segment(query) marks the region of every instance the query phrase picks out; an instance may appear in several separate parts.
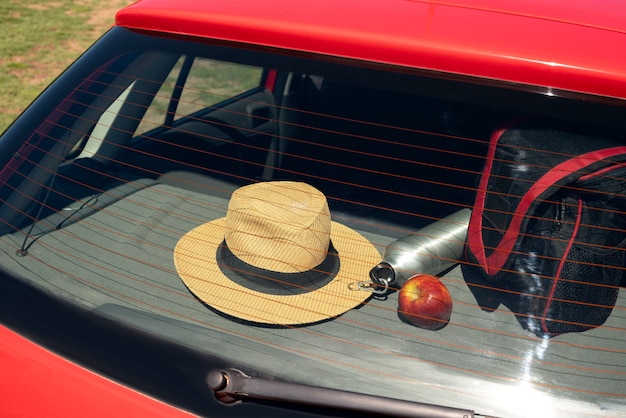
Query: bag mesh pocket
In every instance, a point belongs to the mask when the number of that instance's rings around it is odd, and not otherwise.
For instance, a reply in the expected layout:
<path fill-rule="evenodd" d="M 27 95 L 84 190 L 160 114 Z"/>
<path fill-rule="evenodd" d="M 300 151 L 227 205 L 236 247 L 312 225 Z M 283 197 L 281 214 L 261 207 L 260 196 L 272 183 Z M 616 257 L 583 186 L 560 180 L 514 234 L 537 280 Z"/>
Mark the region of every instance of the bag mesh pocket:
<path fill-rule="evenodd" d="M 542 328 L 544 332 L 555 334 L 570 332 L 581 332 L 597 326 L 603 324 L 610 314 L 616 302 L 624 263 L 624 252 L 620 250 L 613 251 L 605 254 L 593 252 L 584 247 L 575 245 L 572 249 L 562 271 L 561 278 L 557 280 L 552 296 L 548 298 L 542 318 Z"/>

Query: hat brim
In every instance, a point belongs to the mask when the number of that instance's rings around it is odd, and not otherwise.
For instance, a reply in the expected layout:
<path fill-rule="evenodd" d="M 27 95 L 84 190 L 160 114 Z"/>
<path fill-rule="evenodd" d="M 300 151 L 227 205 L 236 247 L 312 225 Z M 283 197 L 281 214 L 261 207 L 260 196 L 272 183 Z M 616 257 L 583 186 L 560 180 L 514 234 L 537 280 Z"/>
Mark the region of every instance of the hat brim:
<path fill-rule="evenodd" d="M 280 325 L 293 325 L 313 323 L 338 316 L 358 306 L 371 296 L 370 292 L 352 289 L 349 284 L 359 281 L 368 281 L 371 268 L 380 262 L 381 257 L 375 246 L 357 232 L 339 223 L 331 222 L 331 241 L 339 256 L 340 268 L 333 280 L 318 289 L 303 293 L 290 295 L 276 295 L 259 292 L 236 283 L 223 273 L 216 260 L 216 252 L 225 235 L 224 217 L 197 227 L 185 234 L 178 242 L 174 250 L 174 261 L 177 272 L 186 286 L 195 296 L 211 307 L 223 313 L 251 322 Z"/>

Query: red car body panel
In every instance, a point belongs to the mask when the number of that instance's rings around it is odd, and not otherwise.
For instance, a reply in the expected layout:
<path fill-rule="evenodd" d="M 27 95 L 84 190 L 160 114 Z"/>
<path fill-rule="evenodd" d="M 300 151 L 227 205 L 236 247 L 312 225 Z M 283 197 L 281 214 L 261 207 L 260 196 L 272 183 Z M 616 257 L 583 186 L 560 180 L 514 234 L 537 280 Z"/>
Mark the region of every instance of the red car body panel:
<path fill-rule="evenodd" d="M 137 3 L 117 13 L 116 24 L 130 28 L 217 39 L 383 63 L 539 86 L 543 89 L 565 90 L 619 98 L 626 98 L 626 61 L 617 58 L 626 47 L 626 24 L 623 14 L 611 12 L 623 6 L 613 0 L 604 2 L 578 1 L 564 6 L 542 2 L 494 1 L 461 2 L 419 1 L 365 2 L 357 0 L 321 0 L 305 7 L 300 2 L 243 0 L 235 2 L 227 0 L 212 1 L 209 8 L 205 2 L 190 0 L 174 2 L 166 0 L 150 0 Z"/>
<path fill-rule="evenodd" d="M 92 417 L 188 417 L 192 415 L 146 396 L 85 369 L 43 348 L 5 327 L 0 325 L 0 361 L 3 378 L 0 383 L 0 417 L 34 417 L 38 416 L 57 417 L 87 416 Z"/>
<path fill-rule="evenodd" d="M 213 0 L 209 3 L 201 0 L 144 0 L 117 12 L 116 25 L 138 30 L 162 32 L 291 50 L 298 53 L 311 53 L 380 63 L 534 86 L 549 94 L 551 89 L 622 99 L 626 98 L 626 61 L 622 57 L 626 44 L 626 13 L 612 13 L 623 4 L 617 1 L 577 1 L 557 6 L 555 2 L 483 0 L 470 1 L 411 1 L 319 0 L 313 3 L 279 0 Z M 0 326 L 0 364 L 4 375 L 0 389 L 1 404 L 0 415 L 7 416 L 59 416 L 124 416 L 181 417 L 189 414 L 102 377 L 54 354 L 3 326 Z"/>

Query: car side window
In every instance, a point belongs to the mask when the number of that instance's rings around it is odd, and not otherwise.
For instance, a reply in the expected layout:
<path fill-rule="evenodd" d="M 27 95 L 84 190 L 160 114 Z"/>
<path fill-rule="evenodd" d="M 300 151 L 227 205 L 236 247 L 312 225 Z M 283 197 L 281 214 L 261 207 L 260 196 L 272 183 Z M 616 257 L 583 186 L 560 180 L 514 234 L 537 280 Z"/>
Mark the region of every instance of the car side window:
<path fill-rule="evenodd" d="M 261 68 L 237 64 L 199 57 L 189 57 L 183 56 L 178 60 L 149 106 L 136 132 L 141 134 L 163 125 L 170 125 L 188 115 L 208 109 L 233 97 L 259 86 L 262 74 Z"/>
<path fill-rule="evenodd" d="M 203 58 L 195 58 L 186 77 L 185 85 L 182 90 L 174 119 L 178 119 L 192 113 L 203 110 L 212 105 L 217 104 L 251 89 L 259 86 L 262 69 L 238 64 Z"/>
<path fill-rule="evenodd" d="M 140 135 L 165 124 L 168 111 L 172 98 L 172 95 L 175 89 L 177 79 L 178 79 L 185 58 L 183 55 L 176 63 L 152 100 L 145 113 L 136 131 Z"/>

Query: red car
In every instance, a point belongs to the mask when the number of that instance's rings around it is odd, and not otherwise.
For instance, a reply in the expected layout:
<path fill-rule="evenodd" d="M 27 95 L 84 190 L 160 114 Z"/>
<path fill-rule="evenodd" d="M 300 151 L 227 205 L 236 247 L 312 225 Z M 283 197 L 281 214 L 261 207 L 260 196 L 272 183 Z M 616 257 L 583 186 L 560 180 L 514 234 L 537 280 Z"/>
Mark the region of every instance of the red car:
<path fill-rule="evenodd" d="M 357 416 L 626 416 L 626 300 L 621 292 L 626 255 L 626 65 L 626 13 L 619 2 L 437 1 L 250 1 L 142 0 L 118 12 L 115 25 L 67 70 L 0 136 L 0 362 L 4 374 L 0 412 L 4 416 L 146 416 Z"/>

